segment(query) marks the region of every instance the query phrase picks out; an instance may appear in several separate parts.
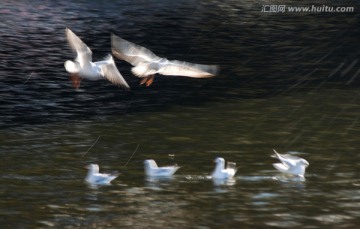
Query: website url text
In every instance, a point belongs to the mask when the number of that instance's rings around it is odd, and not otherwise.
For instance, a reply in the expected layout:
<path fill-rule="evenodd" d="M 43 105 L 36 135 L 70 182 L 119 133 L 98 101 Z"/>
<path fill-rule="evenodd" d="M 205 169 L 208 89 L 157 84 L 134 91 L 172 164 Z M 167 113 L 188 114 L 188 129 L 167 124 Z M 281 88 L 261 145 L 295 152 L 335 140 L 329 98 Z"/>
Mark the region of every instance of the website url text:
<path fill-rule="evenodd" d="M 270 13 L 283 13 L 287 12 L 294 13 L 350 13 L 354 12 L 354 7 L 352 6 L 329 6 L 325 5 L 297 6 L 277 5 L 263 5 L 261 11 L 261 12 Z"/>

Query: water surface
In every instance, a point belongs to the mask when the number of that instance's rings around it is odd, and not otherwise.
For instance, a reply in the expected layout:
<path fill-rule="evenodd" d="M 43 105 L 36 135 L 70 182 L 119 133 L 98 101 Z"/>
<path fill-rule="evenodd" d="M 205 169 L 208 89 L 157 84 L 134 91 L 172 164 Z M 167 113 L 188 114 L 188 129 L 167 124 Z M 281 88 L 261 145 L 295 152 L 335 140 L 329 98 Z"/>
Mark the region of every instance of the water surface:
<path fill-rule="evenodd" d="M 358 25 L 359 17 L 356 4 L 352 2 L 345 3 L 355 6 L 356 12 L 345 14 L 268 14 L 260 12 L 263 4 L 250 1 L 196 1 L 186 0 L 173 2 L 145 1 L 120 1 L 109 3 L 101 1 L 30 1 L 3 1 L 0 5 L 1 18 L 0 67 L 0 161 L 1 175 L 0 224 L 5 228 L 254 228 L 356 228 L 360 222 L 359 199 L 360 190 L 359 173 L 359 114 L 360 110 Z M 201 80 L 178 77 L 157 77 L 151 87 L 142 87 L 130 71 L 131 66 L 116 59 L 117 66 L 133 90 L 126 92 L 105 81 L 82 82 L 81 91 L 74 91 L 63 66 L 65 60 L 73 58 L 64 35 L 65 27 L 70 28 L 90 46 L 96 59 L 101 59 L 110 52 L 110 32 L 149 48 L 160 56 L 206 64 L 218 64 L 221 68 L 220 75 L 212 79 Z M 274 147 L 278 152 L 294 151 L 311 162 L 304 180 L 282 176 L 270 165 L 276 161 L 270 156 Z M 83 182 L 86 172 L 84 165 L 98 162 L 102 171 L 118 170 L 122 174 L 110 186 L 91 187 Z M 143 173 L 143 160 L 153 158 L 161 165 L 176 163 L 182 167 L 172 179 L 146 179 Z M 213 161 L 218 155 L 238 164 L 238 173 L 232 181 L 216 183 L 209 178 L 214 166 Z M 295 1 L 287 1 L 280 4 L 296 5 Z"/>

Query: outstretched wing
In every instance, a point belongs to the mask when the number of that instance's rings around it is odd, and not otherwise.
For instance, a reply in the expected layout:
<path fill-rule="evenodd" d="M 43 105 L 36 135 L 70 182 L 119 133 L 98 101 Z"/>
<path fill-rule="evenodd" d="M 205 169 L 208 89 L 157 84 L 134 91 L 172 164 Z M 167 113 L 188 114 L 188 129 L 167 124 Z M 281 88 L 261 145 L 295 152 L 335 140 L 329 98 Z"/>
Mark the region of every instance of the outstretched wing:
<path fill-rule="evenodd" d="M 300 162 L 301 158 L 287 154 L 279 154 L 274 148 L 273 151 L 275 152 L 275 156 L 274 154 L 273 157 L 278 158 L 282 163 L 288 167 L 293 167 L 295 166 Z"/>
<path fill-rule="evenodd" d="M 207 78 L 215 76 L 218 71 L 218 66 L 214 65 L 208 65 L 196 64 L 174 60 L 175 61 L 167 61 L 163 64 L 162 65 L 158 71 L 159 74 L 166 75 L 183 76 L 197 78 Z"/>
<path fill-rule="evenodd" d="M 88 46 L 76 35 L 69 29 L 67 27 L 65 31 L 67 38 L 68 42 L 73 51 L 76 53 L 76 59 L 82 66 L 84 63 L 88 63 L 92 61 L 92 52 Z"/>
<path fill-rule="evenodd" d="M 163 75 L 167 75 L 184 76 L 198 78 L 206 78 L 214 76 L 218 71 L 218 66 L 214 65 L 207 65 L 195 64 L 176 60 L 170 61 L 165 58 L 157 57 L 153 52 L 146 48 L 135 44 L 117 36 L 113 34 L 111 36 L 112 49 L 112 53 L 118 58 L 126 61 L 135 66 L 142 64 L 141 69 L 135 69 L 136 73 L 141 70 L 141 73 L 135 75 L 144 75 L 143 72 L 148 72 L 142 69 L 146 69 L 151 70 Z"/>
<path fill-rule="evenodd" d="M 158 61 L 162 59 L 154 54 L 153 52 L 146 48 L 135 44 L 124 39 L 113 34 L 111 34 L 111 39 L 112 51 L 113 55 L 120 59 L 121 59 L 135 66 L 143 62 L 151 62 Z"/>
<path fill-rule="evenodd" d="M 112 83 L 125 89 L 130 89 L 129 85 L 127 83 L 121 74 L 118 70 L 114 62 L 113 61 L 109 62 L 111 63 L 99 65 L 103 73 L 103 76 Z"/>

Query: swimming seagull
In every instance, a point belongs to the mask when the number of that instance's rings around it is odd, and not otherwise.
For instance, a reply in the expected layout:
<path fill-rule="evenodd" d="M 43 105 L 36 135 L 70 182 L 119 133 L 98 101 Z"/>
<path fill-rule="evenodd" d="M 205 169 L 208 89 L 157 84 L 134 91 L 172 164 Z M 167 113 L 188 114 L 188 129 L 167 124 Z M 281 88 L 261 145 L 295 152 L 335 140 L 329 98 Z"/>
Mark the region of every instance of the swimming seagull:
<path fill-rule="evenodd" d="M 236 163 L 234 162 L 228 162 L 226 168 L 225 167 L 225 161 L 223 158 L 219 157 L 215 159 L 215 163 L 216 163 L 215 169 L 211 175 L 213 179 L 228 179 L 232 178 L 235 174 L 237 170 L 236 167 Z"/>
<path fill-rule="evenodd" d="M 214 65 L 206 65 L 196 64 L 180 61 L 174 60 L 170 60 L 156 56 L 153 52 L 146 48 L 135 44 L 112 34 L 111 37 L 112 52 L 114 56 L 131 64 L 134 66 L 131 71 L 132 73 L 138 77 L 143 78 L 139 84 L 146 84 L 146 86 L 150 86 L 154 79 L 155 74 L 178 76 L 183 76 L 197 78 L 208 78 L 214 76 L 218 71 L 218 66 Z"/>
<path fill-rule="evenodd" d="M 64 64 L 66 71 L 70 73 L 70 78 L 73 82 L 73 86 L 77 89 L 80 87 L 80 83 L 82 78 L 90 80 L 97 80 L 105 78 L 114 84 L 129 90 L 129 86 L 120 73 L 117 68 L 110 53 L 104 60 L 96 62 L 92 62 L 92 52 L 88 46 L 77 36 L 73 33 L 70 29 L 66 28 L 65 32 L 70 46 L 73 50 L 76 55 L 75 61 L 67 60 Z"/>
<path fill-rule="evenodd" d="M 171 166 L 159 167 L 157 165 L 155 161 L 151 159 L 144 161 L 144 167 L 145 173 L 147 176 L 154 177 L 169 177 L 173 175 L 180 167 L 176 165 Z"/>
<path fill-rule="evenodd" d="M 304 177 L 306 167 L 310 166 L 309 165 L 309 162 L 302 158 L 295 156 L 287 154 L 280 154 L 274 149 L 272 150 L 276 153 L 275 154 L 271 156 L 278 159 L 282 162 L 280 163 L 274 163 L 273 166 L 278 170 L 281 172 L 288 174 Z"/>
<path fill-rule="evenodd" d="M 90 184 L 95 185 L 110 184 L 111 181 L 118 177 L 119 173 L 115 172 L 114 172 L 110 174 L 103 173 L 99 173 L 99 166 L 96 164 L 91 164 L 87 166 L 88 172 L 86 177 L 85 180 L 87 182 Z"/>

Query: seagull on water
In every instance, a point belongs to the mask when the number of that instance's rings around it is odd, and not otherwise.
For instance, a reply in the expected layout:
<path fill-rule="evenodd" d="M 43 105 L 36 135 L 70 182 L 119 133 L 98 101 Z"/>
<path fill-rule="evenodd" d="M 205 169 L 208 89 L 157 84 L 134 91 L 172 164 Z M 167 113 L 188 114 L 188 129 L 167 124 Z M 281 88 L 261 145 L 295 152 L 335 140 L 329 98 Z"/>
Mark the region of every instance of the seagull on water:
<path fill-rule="evenodd" d="M 180 167 L 176 165 L 171 166 L 159 167 L 158 167 L 156 162 L 154 160 L 150 159 L 144 161 L 144 166 L 145 174 L 150 177 L 169 177 L 173 175 Z"/>
<path fill-rule="evenodd" d="M 118 177 L 119 173 L 115 172 L 114 172 L 110 174 L 103 173 L 99 173 L 99 166 L 96 164 L 91 164 L 87 166 L 88 172 L 86 177 L 85 180 L 87 182 L 90 184 L 95 185 L 110 184 L 111 181 Z"/>
<path fill-rule="evenodd" d="M 215 169 L 211 175 L 213 179 L 228 179 L 232 178 L 235 174 L 237 170 L 236 167 L 236 163 L 234 162 L 228 162 L 226 168 L 225 167 L 225 162 L 224 158 L 219 157 L 215 159 L 215 163 L 216 163 Z"/>
<path fill-rule="evenodd" d="M 283 173 L 304 177 L 305 171 L 308 166 L 309 166 L 309 162 L 306 160 L 302 158 L 295 156 L 287 154 L 279 154 L 274 148 L 273 150 L 275 154 L 271 156 L 278 159 L 279 159 L 281 163 L 274 163 L 273 166 L 279 171 Z"/>
<path fill-rule="evenodd" d="M 110 53 L 104 60 L 96 62 L 92 62 L 92 52 L 88 46 L 76 35 L 70 30 L 71 29 L 66 28 L 65 33 L 70 46 L 76 55 L 75 61 L 67 60 L 64 64 L 66 71 L 70 73 L 70 79 L 73 83 L 73 86 L 77 89 L 80 87 L 81 79 L 96 80 L 102 79 L 104 78 L 108 80 L 112 83 L 121 87 L 125 89 L 129 89 L 129 86 L 120 73 L 117 68 Z"/>
<path fill-rule="evenodd" d="M 167 60 L 169 59 L 159 57 L 147 48 L 143 47 L 128 41 L 113 34 L 112 33 L 111 38 L 112 52 L 114 56 L 129 63 L 134 66 L 131 71 L 135 76 L 142 78 L 140 84 L 146 84 L 146 86 L 150 86 L 154 79 L 155 74 L 178 76 L 183 76 L 197 78 L 208 78 L 216 75 L 218 71 L 218 65 L 209 65 L 195 64 L 182 61 L 172 60 Z"/>

